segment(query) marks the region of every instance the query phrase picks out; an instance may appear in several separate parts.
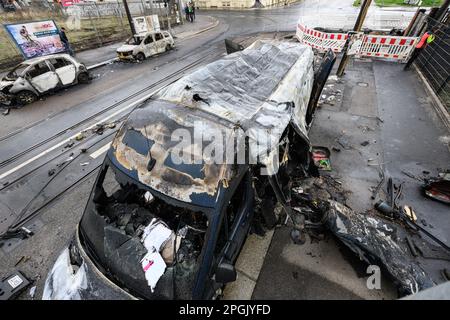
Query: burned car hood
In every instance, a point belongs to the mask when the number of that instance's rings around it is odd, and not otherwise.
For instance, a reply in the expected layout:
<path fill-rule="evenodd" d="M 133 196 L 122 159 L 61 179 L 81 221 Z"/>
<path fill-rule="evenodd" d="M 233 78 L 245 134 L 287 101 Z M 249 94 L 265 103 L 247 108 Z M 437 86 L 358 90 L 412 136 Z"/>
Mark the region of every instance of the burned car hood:
<path fill-rule="evenodd" d="M 132 51 L 137 47 L 139 46 L 135 45 L 130 45 L 124 44 L 126 45 L 123 45 L 116 50 L 118 52 L 127 52 Z"/>
<path fill-rule="evenodd" d="M 16 81 L 14 80 L 6 80 L 4 79 L 0 81 L 0 91 L 2 90 L 6 87 L 13 84 Z"/>
<path fill-rule="evenodd" d="M 115 138 L 109 151 L 108 156 L 114 165 L 128 176 L 150 188 L 179 201 L 187 202 L 204 207 L 214 207 L 218 190 L 221 184 L 226 187 L 233 178 L 235 174 L 231 165 L 205 157 L 205 152 L 209 146 L 219 146 L 218 141 L 228 139 L 236 140 L 236 131 L 231 124 L 223 121 L 213 121 L 210 117 L 199 110 L 195 110 L 176 105 L 162 100 L 154 100 L 149 103 L 137 109 L 132 113 Z M 204 141 L 212 138 L 215 133 L 218 137 L 210 143 Z M 232 150 L 233 157 L 236 150 Z"/>

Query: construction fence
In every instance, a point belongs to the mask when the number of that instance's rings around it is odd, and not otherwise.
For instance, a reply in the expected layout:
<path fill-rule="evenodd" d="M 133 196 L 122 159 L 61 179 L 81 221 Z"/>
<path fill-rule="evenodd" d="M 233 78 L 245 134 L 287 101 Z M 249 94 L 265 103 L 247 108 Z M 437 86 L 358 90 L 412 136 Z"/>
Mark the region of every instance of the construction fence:
<path fill-rule="evenodd" d="M 73 48 L 77 51 L 94 48 L 115 42 L 124 40 L 132 35 L 122 0 L 116 2 L 76 4 L 69 7 L 63 7 L 55 3 L 47 3 L 43 6 L 41 2 L 31 2 L 31 5 L 24 6 L 13 12 L 1 12 L 0 17 L 0 60 L 0 70 L 10 67 L 22 61 L 23 57 L 9 36 L 3 25 L 42 20 L 54 20 L 59 28 L 66 27 L 66 33 Z M 164 2 L 133 0 L 127 0 L 132 16 L 158 15 L 161 28 L 168 29 L 169 25 L 174 26 L 180 23 L 182 18 L 179 14 L 177 4 L 169 10 L 164 6 Z"/>
<path fill-rule="evenodd" d="M 366 34 L 361 32 L 355 33 L 336 33 L 324 32 L 310 28 L 298 23 L 296 36 L 300 42 L 305 43 L 322 52 L 330 49 L 336 52 L 341 52 L 344 48 L 345 44 L 349 39 L 349 47 L 348 54 L 360 57 L 372 57 L 390 59 L 405 63 L 414 49 L 416 44 L 419 39 L 416 37 L 392 36 L 384 35 Z"/>

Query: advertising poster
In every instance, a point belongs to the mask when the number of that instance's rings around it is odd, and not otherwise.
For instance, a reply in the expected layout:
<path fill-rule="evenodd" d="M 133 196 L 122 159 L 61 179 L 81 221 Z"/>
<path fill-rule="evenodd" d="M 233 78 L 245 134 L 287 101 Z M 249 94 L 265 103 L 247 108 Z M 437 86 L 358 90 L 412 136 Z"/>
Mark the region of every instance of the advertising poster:
<path fill-rule="evenodd" d="M 148 25 L 149 26 L 149 30 L 154 31 L 160 31 L 160 25 L 158 17 L 158 15 L 148 15 L 150 16 L 146 16 Z"/>
<path fill-rule="evenodd" d="M 4 26 L 26 59 L 58 53 L 66 51 L 65 47 L 60 38 L 58 28 L 53 20 L 45 20 L 47 21 L 27 22 L 29 23 L 10 24 Z"/>
<path fill-rule="evenodd" d="M 142 17 L 134 17 L 133 20 L 134 26 L 137 34 L 140 34 L 148 32 L 148 28 L 146 19 L 143 15 Z"/>

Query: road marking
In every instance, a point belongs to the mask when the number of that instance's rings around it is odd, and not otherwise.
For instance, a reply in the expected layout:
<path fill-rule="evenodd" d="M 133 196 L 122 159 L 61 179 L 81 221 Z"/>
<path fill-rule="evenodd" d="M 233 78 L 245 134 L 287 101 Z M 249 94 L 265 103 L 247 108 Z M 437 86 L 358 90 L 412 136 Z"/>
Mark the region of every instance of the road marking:
<path fill-rule="evenodd" d="M 109 149 L 112 143 L 113 142 L 110 142 L 105 145 L 92 153 L 90 156 L 92 159 L 96 159 L 97 158 L 104 153 Z"/>
<path fill-rule="evenodd" d="M 120 109 L 108 116 L 98 121 L 87 128 L 83 130 L 76 133 L 70 137 L 60 142 L 46 150 L 35 156 L 23 162 L 19 165 L 5 172 L 0 175 L 0 180 L 10 175 L 20 169 L 31 163 L 54 150 L 64 145 L 77 136 L 85 131 L 92 129 L 99 124 L 104 122 L 114 117 L 122 112 L 139 104 L 143 102 L 163 88 L 156 90 L 149 94 L 126 106 Z"/>

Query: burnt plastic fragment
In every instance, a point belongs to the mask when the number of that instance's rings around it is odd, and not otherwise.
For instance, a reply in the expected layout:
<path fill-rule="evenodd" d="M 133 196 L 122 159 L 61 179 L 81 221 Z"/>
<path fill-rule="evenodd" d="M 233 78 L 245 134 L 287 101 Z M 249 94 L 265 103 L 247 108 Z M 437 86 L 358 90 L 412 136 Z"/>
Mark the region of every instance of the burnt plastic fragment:
<path fill-rule="evenodd" d="M 396 226 L 377 217 L 368 215 L 355 213 L 349 208 L 335 201 L 328 201 L 329 208 L 326 214 L 326 225 L 333 234 L 343 243 L 360 257 L 364 261 L 369 264 L 383 266 L 398 287 L 401 296 L 415 293 L 419 291 L 433 286 L 434 284 L 430 277 L 424 271 L 409 255 L 406 248 L 400 245 L 400 241 L 397 232 Z"/>

